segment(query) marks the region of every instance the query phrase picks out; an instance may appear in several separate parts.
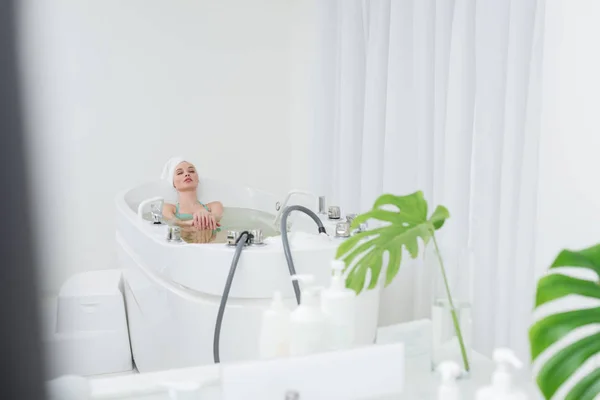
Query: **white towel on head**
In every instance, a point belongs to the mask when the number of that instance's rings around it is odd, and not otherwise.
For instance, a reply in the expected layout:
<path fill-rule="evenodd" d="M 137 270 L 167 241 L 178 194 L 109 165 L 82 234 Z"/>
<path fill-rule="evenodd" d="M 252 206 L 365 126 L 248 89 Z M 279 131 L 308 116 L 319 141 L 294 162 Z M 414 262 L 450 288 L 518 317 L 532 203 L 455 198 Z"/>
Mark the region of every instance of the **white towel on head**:
<path fill-rule="evenodd" d="M 171 186 L 173 185 L 175 170 L 178 165 L 183 162 L 188 160 L 182 157 L 178 156 L 177 157 L 173 157 L 167 161 L 163 168 L 163 170 L 161 175 L 161 179 L 167 181 Z"/>

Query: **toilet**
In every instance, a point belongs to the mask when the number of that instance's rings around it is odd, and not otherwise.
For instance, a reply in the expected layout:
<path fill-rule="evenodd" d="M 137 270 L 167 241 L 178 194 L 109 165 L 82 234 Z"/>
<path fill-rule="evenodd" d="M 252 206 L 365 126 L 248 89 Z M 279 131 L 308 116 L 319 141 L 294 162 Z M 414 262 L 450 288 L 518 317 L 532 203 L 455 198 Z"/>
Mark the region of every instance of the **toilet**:
<path fill-rule="evenodd" d="M 93 271 L 76 274 L 64 283 L 60 290 L 57 301 L 57 311 L 55 329 L 44 339 L 47 350 L 47 361 L 49 378 L 70 374 L 84 376 L 121 373 L 133 370 L 133 365 L 122 285 L 122 271 L 117 269 Z"/>

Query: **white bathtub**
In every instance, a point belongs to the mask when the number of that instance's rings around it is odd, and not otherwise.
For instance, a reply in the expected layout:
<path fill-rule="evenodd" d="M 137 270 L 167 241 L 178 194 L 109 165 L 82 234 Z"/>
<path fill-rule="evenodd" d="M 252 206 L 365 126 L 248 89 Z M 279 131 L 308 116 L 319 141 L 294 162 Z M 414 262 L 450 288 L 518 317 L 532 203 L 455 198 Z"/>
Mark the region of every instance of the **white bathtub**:
<path fill-rule="evenodd" d="M 123 270 L 129 332 L 135 363 L 141 372 L 178 368 L 213 363 L 212 346 L 215 322 L 221 296 L 235 249 L 222 243 L 204 244 L 170 243 L 166 241 L 166 227 L 152 224 L 138 217 L 138 206 L 143 200 L 158 196 L 172 202 L 172 191 L 158 180 L 120 193 L 116 198 L 117 218 L 116 237 L 119 263 Z M 280 239 L 264 246 L 249 246 L 242 253 L 231 289 L 221 331 L 220 350 L 221 362 L 255 359 L 258 355 L 258 337 L 262 312 L 269 304 L 274 290 L 281 291 L 291 308 L 295 306 L 294 293 Z M 314 274 L 318 286 L 328 286 L 330 277 L 330 263 L 340 239 L 330 239 L 316 234 L 316 226 L 310 230 L 314 235 L 296 233 L 293 225 L 292 255 L 297 272 Z M 267 193 L 247 187 L 233 185 L 202 178 L 200 198 L 205 201 L 219 200 L 227 207 L 248 208 L 276 214 L 279 199 Z M 360 344 L 372 343 L 375 339 L 379 300 L 379 289 L 359 295 L 357 338 Z"/>

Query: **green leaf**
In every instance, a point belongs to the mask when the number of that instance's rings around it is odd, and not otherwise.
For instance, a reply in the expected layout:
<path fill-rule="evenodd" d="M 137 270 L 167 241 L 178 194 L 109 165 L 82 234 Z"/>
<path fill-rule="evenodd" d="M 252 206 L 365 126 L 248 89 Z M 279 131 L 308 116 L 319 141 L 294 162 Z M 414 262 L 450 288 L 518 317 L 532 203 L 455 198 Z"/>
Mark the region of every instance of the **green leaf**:
<path fill-rule="evenodd" d="M 550 268 L 569 267 L 578 267 L 590 269 L 600 276 L 600 265 L 595 263 L 600 259 L 600 244 L 580 251 L 563 250 L 558 256 Z"/>
<path fill-rule="evenodd" d="M 430 222 L 432 223 L 436 230 L 440 229 L 443 225 L 446 219 L 450 217 L 448 210 L 443 206 L 438 206 L 430 218 Z"/>
<path fill-rule="evenodd" d="M 392 206 L 397 209 L 397 213 L 404 221 L 411 221 L 415 224 L 427 219 L 427 214 L 428 206 L 421 191 L 418 191 L 410 195 L 404 196 L 397 196 L 389 194 L 384 194 L 377 199 L 374 204 L 373 209 L 380 209 L 384 206 Z"/>
<path fill-rule="evenodd" d="M 560 274 L 552 274 L 544 277 L 539 280 L 536 298 L 536 306 L 541 306 L 541 305 L 568 295 L 576 294 L 589 297 L 600 298 L 600 292 L 597 283 L 568 276 Z"/>
<path fill-rule="evenodd" d="M 593 400 L 600 391 L 600 369 L 596 369 L 586 376 L 572 389 L 566 397 L 565 400 Z"/>
<path fill-rule="evenodd" d="M 589 305 L 573 303 L 572 307 L 555 312 L 534 323 L 529 332 L 532 360 L 536 360 L 542 353 L 551 352 L 546 360 L 540 367 L 536 381 L 546 400 L 552 398 L 564 383 L 571 378 L 584 362 L 595 356 L 600 354 L 600 333 L 591 332 L 585 336 L 565 344 L 558 343 L 577 329 L 594 324 L 600 324 L 600 300 L 597 306 L 590 309 Z M 550 268 L 583 268 L 593 271 L 596 275 L 596 281 L 591 281 L 568 276 L 557 271 L 541 278 L 538 282 L 536 297 L 536 307 L 549 306 L 552 302 L 574 295 L 593 300 L 600 299 L 600 244 L 580 251 L 565 250 L 560 253 Z M 567 399 L 592 399 L 600 394 L 600 370 L 596 369 L 579 379 L 564 397 Z"/>
<path fill-rule="evenodd" d="M 570 375 L 574 372 L 573 365 L 580 365 L 600 351 L 600 334 L 594 334 L 578 341 L 560 351 L 543 366 L 538 375 L 538 379 L 546 383 L 543 390 L 545 394 L 555 393 Z"/>
<path fill-rule="evenodd" d="M 357 292 L 361 290 L 364 286 L 365 281 L 366 277 L 366 273 L 368 269 L 368 265 L 364 264 L 359 267 L 354 269 L 348 276 L 346 282 L 347 287 Z"/>
<path fill-rule="evenodd" d="M 576 328 L 595 323 L 600 323 L 600 308 L 585 309 L 585 308 L 567 312 L 557 313 L 536 322 L 530 329 L 531 353 L 534 360 L 552 345 L 564 337 Z"/>
<path fill-rule="evenodd" d="M 397 248 L 393 248 L 388 250 L 390 255 L 389 257 L 388 268 L 386 272 L 386 279 L 385 286 L 392 284 L 391 283 L 398 272 L 401 264 L 402 250 Z"/>
<path fill-rule="evenodd" d="M 431 217 L 427 218 L 428 206 L 421 190 L 409 195 L 399 196 L 384 194 L 376 200 L 371 210 L 356 217 L 352 224 L 352 230 L 367 221 L 377 221 L 385 226 L 357 234 L 347 239 L 338 247 L 336 258 L 344 260 L 347 269 L 351 269 L 346 280 L 347 286 L 359 293 L 363 290 L 366 279 L 367 271 L 371 271 L 371 280 L 368 288 L 374 288 L 377 284 L 382 268 L 384 254 L 389 252 L 389 258 L 385 281 L 386 286 L 390 284 L 399 271 L 402 258 L 402 252 L 405 248 L 412 259 L 419 256 L 419 238 L 424 244 L 428 243 L 432 236 L 434 231 L 442 227 L 445 221 L 449 216 L 448 210 L 442 206 L 437 207 Z"/>

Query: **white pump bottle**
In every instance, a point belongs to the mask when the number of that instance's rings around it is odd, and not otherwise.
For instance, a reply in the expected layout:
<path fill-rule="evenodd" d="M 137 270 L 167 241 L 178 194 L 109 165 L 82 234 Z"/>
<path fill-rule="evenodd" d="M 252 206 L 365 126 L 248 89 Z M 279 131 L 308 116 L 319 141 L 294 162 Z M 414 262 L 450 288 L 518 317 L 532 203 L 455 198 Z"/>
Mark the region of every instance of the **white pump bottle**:
<path fill-rule="evenodd" d="M 327 350 L 328 344 L 326 333 L 327 331 L 327 319 L 325 315 L 321 310 L 318 295 L 319 288 L 309 286 L 301 291 L 301 301 L 297 308 L 290 314 L 290 356 L 297 356 L 311 354 L 321 352 Z M 310 285 L 314 280 L 314 276 L 310 275 L 294 275 L 291 280 L 301 281 Z"/>
<path fill-rule="evenodd" d="M 510 370 L 511 366 L 518 370 L 523 367 L 522 362 L 515 356 L 513 351 L 507 348 L 497 348 L 493 354 L 493 358 L 497 366 L 492 376 L 491 385 L 479 389 L 476 394 L 476 400 L 527 400 L 527 395 L 523 392 L 514 387 L 512 374 Z"/>
<path fill-rule="evenodd" d="M 460 376 L 461 370 L 458 364 L 452 361 L 444 361 L 437 367 L 441 375 L 442 381 L 438 391 L 437 400 L 461 400 L 460 392 L 456 380 Z"/>
<path fill-rule="evenodd" d="M 328 320 L 328 324 L 327 328 L 328 332 L 329 348 L 333 350 L 347 349 L 352 347 L 355 342 L 355 329 L 356 295 L 354 291 L 345 287 L 345 280 L 343 276 L 343 271 L 345 267 L 345 263 L 340 260 L 332 260 L 331 265 L 333 273 L 330 287 L 321 291 L 321 307 Z"/>
<path fill-rule="evenodd" d="M 289 355 L 289 346 L 290 312 L 286 307 L 282 298 L 281 292 L 275 291 L 270 308 L 263 312 L 262 323 L 260 335 L 259 352 L 261 359 L 268 359 L 282 357 Z"/>

